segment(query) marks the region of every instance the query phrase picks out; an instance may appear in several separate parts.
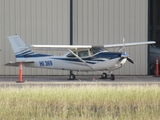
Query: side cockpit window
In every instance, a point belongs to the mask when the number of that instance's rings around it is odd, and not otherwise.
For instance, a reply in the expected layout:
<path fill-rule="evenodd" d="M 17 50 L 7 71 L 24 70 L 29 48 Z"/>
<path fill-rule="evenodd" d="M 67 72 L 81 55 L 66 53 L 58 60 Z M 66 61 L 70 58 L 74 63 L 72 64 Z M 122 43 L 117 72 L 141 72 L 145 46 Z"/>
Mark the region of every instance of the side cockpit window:
<path fill-rule="evenodd" d="M 80 57 L 85 57 L 89 56 L 89 54 L 88 50 L 82 50 L 84 51 L 80 50 L 82 51 L 75 51 L 74 53 Z M 66 56 L 69 57 L 74 57 L 76 56 L 71 53 L 70 53 Z"/>
<path fill-rule="evenodd" d="M 78 56 L 80 57 L 84 57 L 88 56 L 88 50 L 84 50 L 86 51 L 78 51 Z"/>

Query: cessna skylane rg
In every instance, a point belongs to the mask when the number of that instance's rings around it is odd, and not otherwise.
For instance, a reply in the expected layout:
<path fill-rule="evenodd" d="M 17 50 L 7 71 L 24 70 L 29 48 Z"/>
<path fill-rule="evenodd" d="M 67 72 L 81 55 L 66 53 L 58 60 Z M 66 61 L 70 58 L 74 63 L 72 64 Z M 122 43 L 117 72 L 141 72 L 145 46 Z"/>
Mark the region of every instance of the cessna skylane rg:
<path fill-rule="evenodd" d="M 112 71 L 113 71 L 120 68 L 125 64 L 127 60 L 131 63 L 134 64 L 134 62 L 129 56 L 126 52 L 122 52 L 122 49 L 125 49 L 125 47 L 139 45 L 152 44 L 156 43 L 153 41 L 145 42 L 125 43 L 120 44 L 100 45 L 96 46 L 86 45 L 26 45 L 17 34 L 13 36 L 9 36 L 8 38 L 10 42 L 16 58 L 16 62 L 10 62 L 4 65 L 9 66 L 19 66 L 19 63 L 22 62 L 24 66 L 29 67 L 42 68 L 57 69 L 61 70 L 82 71 L 101 71 L 102 73 L 101 78 L 104 79 L 109 78 L 114 81 L 115 77 L 112 73 Z M 65 54 L 61 56 L 56 56 L 45 54 L 39 54 L 32 51 L 31 48 L 37 49 L 48 50 L 68 50 L 68 53 Z M 107 50 L 109 48 L 118 48 L 120 49 L 116 52 L 111 52 Z M 70 74 L 69 79 L 73 80 L 77 78 L 74 74 Z M 108 76 L 106 72 L 110 73 L 109 74 Z"/>

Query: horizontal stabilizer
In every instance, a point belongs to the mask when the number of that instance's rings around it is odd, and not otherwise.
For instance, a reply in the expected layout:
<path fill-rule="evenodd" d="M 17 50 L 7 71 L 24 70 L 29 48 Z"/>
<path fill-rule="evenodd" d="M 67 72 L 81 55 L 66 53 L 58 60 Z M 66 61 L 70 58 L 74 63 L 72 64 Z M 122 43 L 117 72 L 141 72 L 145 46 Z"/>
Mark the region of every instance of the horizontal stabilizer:
<path fill-rule="evenodd" d="M 10 66 L 19 67 L 20 63 L 21 62 L 13 62 L 11 61 L 9 62 L 3 65 L 7 66 Z M 34 61 L 23 61 L 22 64 L 25 63 L 34 63 Z"/>

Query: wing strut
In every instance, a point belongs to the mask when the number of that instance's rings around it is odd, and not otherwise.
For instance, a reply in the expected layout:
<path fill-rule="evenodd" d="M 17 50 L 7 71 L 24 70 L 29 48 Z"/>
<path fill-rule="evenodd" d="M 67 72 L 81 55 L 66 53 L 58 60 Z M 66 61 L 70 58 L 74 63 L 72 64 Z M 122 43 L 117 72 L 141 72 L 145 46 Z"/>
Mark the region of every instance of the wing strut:
<path fill-rule="evenodd" d="M 67 50 L 70 52 L 81 61 L 93 70 L 94 70 L 94 68 L 88 64 L 82 59 L 71 50 L 69 49 Z"/>

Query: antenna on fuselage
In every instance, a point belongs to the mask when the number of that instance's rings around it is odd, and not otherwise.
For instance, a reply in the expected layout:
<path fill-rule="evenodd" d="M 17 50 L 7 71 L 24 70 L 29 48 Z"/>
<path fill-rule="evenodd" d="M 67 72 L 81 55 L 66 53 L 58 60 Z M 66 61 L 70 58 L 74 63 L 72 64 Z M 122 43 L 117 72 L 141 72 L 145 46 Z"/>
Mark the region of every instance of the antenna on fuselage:
<path fill-rule="evenodd" d="M 77 45 L 77 42 L 75 41 L 73 41 L 74 45 Z"/>

